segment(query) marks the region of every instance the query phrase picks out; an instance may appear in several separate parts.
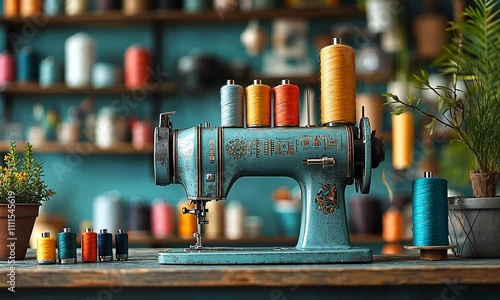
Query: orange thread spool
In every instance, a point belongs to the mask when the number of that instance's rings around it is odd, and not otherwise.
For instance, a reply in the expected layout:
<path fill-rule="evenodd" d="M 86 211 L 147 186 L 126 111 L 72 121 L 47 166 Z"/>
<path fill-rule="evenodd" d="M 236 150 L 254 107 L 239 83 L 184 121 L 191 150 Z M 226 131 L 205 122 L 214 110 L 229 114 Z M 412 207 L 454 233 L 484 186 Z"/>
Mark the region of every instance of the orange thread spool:
<path fill-rule="evenodd" d="M 127 88 L 135 89 L 141 87 L 145 85 L 149 82 L 150 76 L 148 70 L 150 66 L 150 54 L 148 50 L 142 47 L 137 45 L 133 45 L 126 50 L 125 55 L 124 69 L 125 77 L 125 84 Z"/>
<path fill-rule="evenodd" d="M 20 6 L 20 0 L 4 0 L 4 16 L 7 17 L 14 17 L 18 15 L 19 14 Z"/>
<path fill-rule="evenodd" d="M 404 232 L 404 221 L 403 216 L 399 209 L 393 206 L 388 208 L 386 212 L 383 215 L 382 223 L 383 225 L 382 237 L 385 242 L 392 243 L 398 242 L 402 240 Z"/>
<path fill-rule="evenodd" d="M 124 0 L 123 3 L 123 13 L 126 15 L 136 15 L 144 13 L 148 11 L 150 7 L 150 0 Z"/>
<path fill-rule="evenodd" d="M 40 0 L 22 0 L 20 3 L 19 11 L 21 16 L 24 17 L 32 17 L 42 12 L 42 1 Z"/>
<path fill-rule="evenodd" d="M 191 214 L 183 214 L 181 208 L 186 207 L 189 209 L 194 209 L 194 204 L 188 205 L 187 201 L 180 201 L 178 204 L 178 234 L 179 238 L 186 239 L 193 238 L 193 234 L 197 231 L 197 225 L 195 216 Z"/>
<path fill-rule="evenodd" d="M 387 244 L 382 247 L 382 254 L 390 255 L 394 255 L 403 254 L 404 252 L 404 247 L 398 244 Z"/>
<path fill-rule="evenodd" d="M 298 127 L 300 123 L 299 102 L 299 86 L 291 84 L 289 80 L 283 80 L 281 85 L 277 86 L 273 88 L 274 104 L 274 126 L 280 127 L 283 126 Z"/>
<path fill-rule="evenodd" d="M 399 170 L 409 168 L 412 166 L 413 162 L 414 134 L 413 114 L 408 111 L 398 115 L 392 115 L 392 132 L 393 154 L 393 165 L 394 169 Z"/>
<path fill-rule="evenodd" d="M 270 86 L 262 84 L 260 80 L 254 80 L 254 84 L 251 85 L 246 88 L 246 119 L 248 127 L 271 127 L 271 90 Z"/>
<path fill-rule="evenodd" d="M 322 48 L 320 54 L 321 90 L 321 121 L 323 125 L 334 123 L 349 124 L 356 124 L 356 89 L 355 66 L 355 53 L 353 48 L 341 44 L 341 39 L 334 39 L 332 45 Z"/>
<path fill-rule="evenodd" d="M 97 262 L 97 233 L 93 232 L 92 228 L 86 228 L 84 233 L 81 234 L 81 239 L 82 261 L 84 262 Z"/>

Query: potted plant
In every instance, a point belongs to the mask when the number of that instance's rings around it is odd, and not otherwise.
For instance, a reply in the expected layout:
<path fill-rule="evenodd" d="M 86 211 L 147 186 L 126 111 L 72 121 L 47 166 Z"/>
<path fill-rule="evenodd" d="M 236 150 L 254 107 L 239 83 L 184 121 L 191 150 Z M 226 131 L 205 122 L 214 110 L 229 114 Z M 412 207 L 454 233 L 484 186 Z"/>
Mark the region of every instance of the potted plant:
<path fill-rule="evenodd" d="M 24 259 L 35 220 L 38 215 L 39 208 L 42 202 L 50 200 L 48 199 L 56 193 L 45 185 L 43 178 L 43 170 L 42 163 L 33 158 L 32 145 L 28 143 L 25 145 L 22 159 L 18 157 L 15 142 L 11 142 L 9 150 L 4 159 L 5 166 L 0 168 L 0 260 L 7 260 L 11 261 Z"/>
<path fill-rule="evenodd" d="M 410 109 L 416 110 L 431 120 L 426 126 L 431 135 L 437 122 L 452 130 L 456 139 L 464 144 L 468 150 L 474 166 L 470 174 L 474 198 L 458 198 L 450 199 L 450 236 L 453 243 L 457 244 L 459 253 L 464 256 L 500 257 L 500 245 L 495 242 L 499 237 L 497 233 L 500 225 L 500 197 L 495 197 L 498 173 L 500 168 L 500 24 L 498 2 L 489 0 L 474 0 L 474 6 L 469 6 L 464 10 L 463 17 L 450 24 L 454 36 L 445 48 L 445 53 L 439 57 L 436 63 L 442 67 L 441 72 L 443 76 L 452 75 L 452 87 L 430 85 L 426 70 L 415 76 L 420 88 L 432 91 L 436 95 L 437 107 L 434 112 L 420 99 L 410 96 L 404 101 L 392 94 L 386 94 L 396 106 L 393 114 L 400 114 Z"/>

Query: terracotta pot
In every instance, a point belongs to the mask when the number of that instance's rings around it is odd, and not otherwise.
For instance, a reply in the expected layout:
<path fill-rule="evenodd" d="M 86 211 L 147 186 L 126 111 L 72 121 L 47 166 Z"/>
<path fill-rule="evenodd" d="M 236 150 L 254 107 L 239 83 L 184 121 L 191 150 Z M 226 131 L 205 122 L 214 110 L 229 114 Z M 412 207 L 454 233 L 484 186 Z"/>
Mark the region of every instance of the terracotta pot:
<path fill-rule="evenodd" d="M 498 173 L 489 173 L 477 172 L 471 171 L 470 174 L 471 184 L 472 182 L 473 196 L 479 198 L 492 197 L 496 195 L 496 189 Z"/>
<path fill-rule="evenodd" d="M 24 260 L 29 245 L 29 241 L 36 218 L 38 216 L 40 204 L 38 203 L 15 203 L 15 210 L 9 211 L 9 204 L 0 204 L 0 260 L 7 260 L 12 259 L 11 255 L 11 250 L 15 250 L 15 260 Z M 8 218 L 12 215 L 16 216 L 10 219 Z M 8 246 L 12 244 L 12 248 Z"/>

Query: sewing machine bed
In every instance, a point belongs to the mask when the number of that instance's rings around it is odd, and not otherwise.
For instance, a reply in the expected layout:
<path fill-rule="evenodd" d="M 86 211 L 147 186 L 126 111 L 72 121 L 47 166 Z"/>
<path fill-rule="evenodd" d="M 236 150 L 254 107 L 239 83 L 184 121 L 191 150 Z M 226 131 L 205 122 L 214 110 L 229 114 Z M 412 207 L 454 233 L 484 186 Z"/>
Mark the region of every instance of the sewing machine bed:
<path fill-rule="evenodd" d="M 231 265 L 242 264 L 297 264 L 330 263 L 368 263 L 372 261 L 372 254 L 370 249 L 358 247 L 340 247 L 324 249 L 303 250 L 292 247 L 246 248 L 220 247 L 204 247 L 201 249 L 190 249 L 178 248 L 166 249 L 158 253 L 158 263 L 167 265 L 172 264 L 203 265 L 229 264 Z"/>

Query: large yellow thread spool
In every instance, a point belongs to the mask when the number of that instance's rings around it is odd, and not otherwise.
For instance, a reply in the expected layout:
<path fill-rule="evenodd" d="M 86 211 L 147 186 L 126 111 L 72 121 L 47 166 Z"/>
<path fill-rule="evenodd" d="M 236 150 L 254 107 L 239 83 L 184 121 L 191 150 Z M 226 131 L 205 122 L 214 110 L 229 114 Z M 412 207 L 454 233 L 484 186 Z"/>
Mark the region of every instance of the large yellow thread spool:
<path fill-rule="evenodd" d="M 50 236 L 50 232 L 43 232 L 42 237 L 37 240 L 37 252 L 36 250 L 37 260 L 38 264 L 54 264 L 56 261 L 56 239 L 51 237 Z"/>
<path fill-rule="evenodd" d="M 246 87 L 246 121 L 247 127 L 271 127 L 271 87 L 267 85 L 262 84 L 260 80 L 254 80 L 254 84 Z"/>
<path fill-rule="evenodd" d="M 341 39 L 334 38 L 332 45 L 322 48 L 320 52 L 320 68 L 321 90 L 321 121 L 323 125 L 335 123 L 352 124 L 356 124 L 356 89 L 355 66 L 355 54 L 354 49 L 346 45 L 341 45 Z"/>

